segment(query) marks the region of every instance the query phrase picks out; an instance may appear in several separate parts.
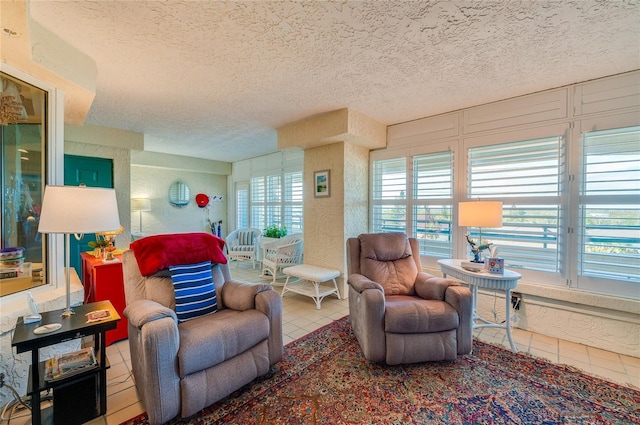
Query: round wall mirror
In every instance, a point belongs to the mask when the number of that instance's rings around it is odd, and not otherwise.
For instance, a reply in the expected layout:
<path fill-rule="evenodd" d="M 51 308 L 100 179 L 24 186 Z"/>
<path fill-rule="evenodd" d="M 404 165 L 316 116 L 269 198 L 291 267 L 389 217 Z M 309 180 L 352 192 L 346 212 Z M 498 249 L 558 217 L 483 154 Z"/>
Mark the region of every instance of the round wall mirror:
<path fill-rule="evenodd" d="M 190 196 L 190 190 L 189 186 L 185 183 L 181 181 L 176 181 L 171 184 L 169 190 L 168 195 L 170 204 L 177 207 L 183 207 L 188 205 Z"/>

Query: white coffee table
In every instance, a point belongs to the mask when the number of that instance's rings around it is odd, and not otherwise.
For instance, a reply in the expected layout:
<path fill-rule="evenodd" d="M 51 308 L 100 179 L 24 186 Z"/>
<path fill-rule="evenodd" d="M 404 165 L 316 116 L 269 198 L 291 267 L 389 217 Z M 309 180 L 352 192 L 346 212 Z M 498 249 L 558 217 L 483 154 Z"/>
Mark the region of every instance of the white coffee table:
<path fill-rule="evenodd" d="M 443 259 L 437 261 L 445 277 L 450 276 L 461 280 L 469 284 L 472 290 L 472 328 L 488 327 L 505 329 L 512 351 L 516 353 L 517 349 L 513 341 L 511 333 L 511 290 L 517 287 L 518 280 L 522 277 L 519 273 L 505 269 L 503 275 L 495 274 L 491 274 L 486 271 L 473 272 L 462 268 L 461 262 L 467 260 L 453 259 Z M 505 290 L 505 305 L 506 317 L 504 325 L 492 322 L 479 316 L 477 309 L 478 287 Z"/>
<path fill-rule="evenodd" d="M 281 297 L 288 291 L 311 297 L 314 301 L 317 309 L 321 309 L 321 303 L 324 298 L 329 295 L 334 294 L 340 299 L 338 288 L 335 278 L 340 277 L 340 271 L 311 265 L 302 264 L 289 267 L 283 269 L 283 273 L 287 275 L 286 281 L 282 290 Z M 332 281 L 333 287 L 320 284 L 328 281 Z M 297 277 L 298 280 L 290 281 L 290 277 Z"/>

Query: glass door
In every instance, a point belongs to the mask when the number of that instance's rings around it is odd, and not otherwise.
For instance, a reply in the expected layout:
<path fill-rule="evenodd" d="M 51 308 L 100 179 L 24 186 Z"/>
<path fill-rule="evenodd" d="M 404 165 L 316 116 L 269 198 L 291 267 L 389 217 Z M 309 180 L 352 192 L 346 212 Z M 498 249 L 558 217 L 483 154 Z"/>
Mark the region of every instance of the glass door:
<path fill-rule="evenodd" d="M 2 183 L 2 191 L 0 195 L 0 207 L 2 214 L 0 225 L 0 296 L 6 295 L 35 287 L 45 283 L 46 238 L 37 232 L 45 177 L 46 104 L 47 92 L 4 73 L 0 73 L 0 179 Z"/>

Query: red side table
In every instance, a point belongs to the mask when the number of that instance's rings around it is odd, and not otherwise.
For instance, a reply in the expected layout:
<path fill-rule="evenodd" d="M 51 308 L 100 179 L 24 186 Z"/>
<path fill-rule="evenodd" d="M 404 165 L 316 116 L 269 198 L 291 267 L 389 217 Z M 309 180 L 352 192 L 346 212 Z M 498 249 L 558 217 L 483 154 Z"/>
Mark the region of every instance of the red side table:
<path fill-rule="evenodd" d="M 84 302 L 91 303 L 109 299 L 121 318 L 117 325 L 116 329 L 107 331 L 106 336 L 106 346 L 116 341 L 128 338 L 128 320 L 123 316 L 123 311 L 126 305 L 124 291 L 122 264 L 120 255 L 115 256 L 119 261 L 106 263 L 89 253 L 81 252 L 82 264 L 82 279 L 85 293 Z"/>

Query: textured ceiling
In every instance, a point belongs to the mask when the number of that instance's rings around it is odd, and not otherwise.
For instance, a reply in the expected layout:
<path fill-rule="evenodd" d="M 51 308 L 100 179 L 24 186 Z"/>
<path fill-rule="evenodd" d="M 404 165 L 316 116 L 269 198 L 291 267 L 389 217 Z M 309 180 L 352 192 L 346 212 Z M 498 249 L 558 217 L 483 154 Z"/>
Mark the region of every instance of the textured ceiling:
<path fill-rule="evenodd" d="M 318 113 L 347 107 L 389 125 L 453 110 L 640 68 L 640 2 L 631 0 L 497 1 L 260 1 L 30 1 L 30 18 L 95 60 L 98 72 L 96 96 L 85 123 L 144 132 L 146 150 L 228 161 L 244 159 L 276 151 L 276 128 Z"/>

